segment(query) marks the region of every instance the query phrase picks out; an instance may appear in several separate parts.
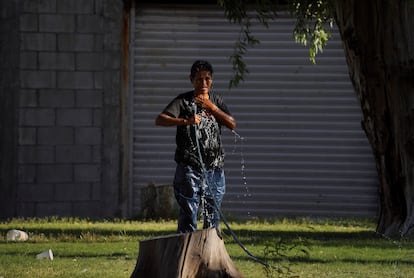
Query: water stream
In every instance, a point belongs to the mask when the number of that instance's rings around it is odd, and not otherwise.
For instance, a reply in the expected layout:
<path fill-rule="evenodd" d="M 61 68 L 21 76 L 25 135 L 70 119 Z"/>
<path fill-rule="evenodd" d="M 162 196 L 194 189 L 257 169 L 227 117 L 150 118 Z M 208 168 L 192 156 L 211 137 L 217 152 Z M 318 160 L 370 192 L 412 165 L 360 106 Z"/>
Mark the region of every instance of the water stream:
<path fill-rule="evenodd" d="M 239 149 L 240 157 L 240 165 L 242 182 L 245 192 L 243 193 L 243 197 L 246 198 L 250 198 L 251 196 L 250 192 L 249 191 L 246 172 L 246 167 L 244 155 L 244 143 L 245 139 L 238 133 L 234 130 L 231 130 L 234 136 L 234 146 L 232 152 L 233 155 L 235 155 L 237 151 L 237 146 L 240 145 Z M 250 218 L 250 213 L 248 210 L 247 214 Z M 237 195 L 237 198 L 240 198 L 240 195 Z"/>

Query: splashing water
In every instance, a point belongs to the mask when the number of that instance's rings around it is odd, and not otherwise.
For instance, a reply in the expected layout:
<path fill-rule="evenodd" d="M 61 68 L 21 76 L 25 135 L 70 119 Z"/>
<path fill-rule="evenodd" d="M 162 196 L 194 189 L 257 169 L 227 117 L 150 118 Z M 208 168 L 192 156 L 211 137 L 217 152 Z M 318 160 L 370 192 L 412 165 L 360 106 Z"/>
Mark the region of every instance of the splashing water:
<path fill-rule="evenodd" d="M 218 207 L 213 195 L 212 197 L 213 199 L 214 209 L 218 209 L 217 210 L 220 216 L 225 225 L 228 229 L 233 238 L 237 243 L 250 258 L 268 268 L 271 267 L 266 262 L 255 256 L 241 243 L 237 236 L 231 228 L 226 219 L 220 208 Z M 202 209 L 204 216 L 208 216 L 208 212 L 205 191 L 205 187 L 209 188 L 203 182 L 202 189 Z M 245 173 L 243 150 L 241 146 L 241 156 L 242 172 L 243 182 L 245 186 L 247 194 L 244 196 L 249 195 L 247 185 L 247 181 Z M 241 139 L 242 144 L 244 139 L 236 132 L 233 129 L 232 132 L 235 136 L 235 142 L 237 142 L 237 138 Z M 199 145 L 197 136 L 196 135 L 197 145 L 198 151 L 201 162 L 202 158 Z M 202 171 L 205 173 L 206 170 L 202 162 Z M 249 217 L 251 212 L 248 212 Z M 209 217 L 204 217 L 204 220 Z M 203 180 L 206 181 L 206 179 Z M 206 223 L 209 224 L 211 223 Z"/>
<path fill-rule="evenodd" d="M 243 198 L 242 202 L 245 203 L 246 198 L 250 198 L 251 196 L 248 185 L 246 171 L 246 167 L 244 153 L 244 143 L 245 139 L 238 133 L 234 130 L 231 130 L 234 136 L 234 146 L 232 151 L 232 155 L 234 155 L 238 152 L 240 153 L 240 164 L 242 183 L 244 187 L 244 192 L 241 197 L 238 193 L 237 197 L 238 199 Z M 213 211 L 212 206 L 207 200 L 207 196 L 206 194 L 208 189 L 206 176 L 204 177 L 202 183 L 200 190 L 201 190 L 200 195 L 201 200 L 200 209 L 201 214 L 200 216 L 204 222 L 208 222 L 203 224 L 208 227 L 212 225 L 211 220 L 212 215 Z M 248 211 L 247 214 L 248 217 L 252 217 L 250 211 Z M 207 170 L 203 167 L 203 172 Z M 202 153 L 199 153 L 200 158 Z M 239 145 L 239 152 L 237 149 Z M 199 146 L 197 146 L 197 147 L 199 151 Z"/>
<path fill-rule="evenodd" d="M 234 130 L 230 130 L 234 135 L 234 141 L 235 145 L 233 149 L 232 154 L 236 154 L 236 147 L 240 139 L 240 155 L 241 173 L 242 181 L 244 188 L 245 192 L 243 195 L 244 198 L 248 198 L 251 197 L 248 186 L 246 171 L 246 167 L 243 148 L 244 146 L 244 137 L 243 137 Z M 248 216 L 250 216 L 250 212 L 247 212 Z"/>

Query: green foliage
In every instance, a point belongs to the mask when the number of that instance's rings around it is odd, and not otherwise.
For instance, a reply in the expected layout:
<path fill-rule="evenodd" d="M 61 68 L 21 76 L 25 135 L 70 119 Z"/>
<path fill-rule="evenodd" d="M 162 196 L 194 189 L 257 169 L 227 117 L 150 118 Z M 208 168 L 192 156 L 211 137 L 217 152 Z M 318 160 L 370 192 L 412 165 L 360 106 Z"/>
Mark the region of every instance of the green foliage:
<path fill-rule="evenodd" d="M 277 15 L 277 8 L 280 1 L 274 0 L 217 0 L 218 5 L 224 9 L 225 16 L 232 23 L 240 25 L 240 31 L 238 39 L 235 44 L 233 53 L 230 58 L 234 75 L 228 87 L 237 87 L 240 81 L 244 81 L 245 75 L 249 73 L 247 66 L 243 59 L 249 47 L 253 47 L 261 42 L 253 36 L 251 29 L 252 24 L 256 22 L 268 28 L 269 21 L 274 19 Z M 330 0 L 291 0 L 289 3 L 290 12 L 297 20 L 293 33 L 295 41 L 309 47 L 309 57 L 312 62 L 316 64 L 316 55 L 322 51 L 331 35 L 327 23 L 332 27 L 333 21 L 333 9 Z"/>
<path fill-rule="evenodd" d="M 269 20 L 273 19 L 276 15 L 276 6 L 274 1 L 266 0 L 257 0 L 253 1 L 243 0 L 218 0 L 218 4 L 224 9 L 225 15 L 231 23 L 240 25 L 240 30 L 238 39 L 235 44 L 233 53 L 230 58 L 234 75 L 233 79 L 230 82 L 229 87 L 236 87 L 240 82 L 244 80 L 244 76 L 249 73 L 247 66 L 243 59 L 244 56 L 247 52 L 248 47 L 252 47 L 255 45 L 259 44 L 259 40 L 254 37 L 250 29 L 253 23 L 257 21 L 267 27 Z"/>
<path fill-rule="evenodd" d="M 297 21 L 293 32 L 295 41 L 306 46 L 309 45 L 309 54 L 310 60 L 314 63 L 316 63 L 316 55 L 322 51 L 331 35 L 326 23 L 328 23 L 331 28 L 334 20 L 333 15 L 333 10 L 329 0 L 297 0 L 290 2 L 290 10 L 292 15 L 296 17 Z"/>

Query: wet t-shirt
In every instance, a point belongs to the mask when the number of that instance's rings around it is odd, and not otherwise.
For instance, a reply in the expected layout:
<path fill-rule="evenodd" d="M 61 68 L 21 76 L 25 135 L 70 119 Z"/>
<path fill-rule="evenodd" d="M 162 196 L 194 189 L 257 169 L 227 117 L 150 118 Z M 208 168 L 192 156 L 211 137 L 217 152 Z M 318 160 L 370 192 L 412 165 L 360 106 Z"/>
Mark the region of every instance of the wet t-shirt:
<path fill-rule="evenodd" d="M 199 153 L 197 147 L 196 138 L 198 138 L 202 158 L 204 165 L 207 169 L 220 168 L 224 166 L 224 152 L 221 140 L 221 125 L 213 115 L 200 107 L 195 105 L 194 100 L 194 91 L 190 91 L 179 95 L 168 104 L 162 112 L 172 117 L 190 119 L 194 113 L 194 109 L 201 117 L 201 121 L 199 125 L 191 125 L 177 126 L 176 139 L 176 144 L 175 161 L 201 169 L 202 165 L 199 157 Z M 231 115 L 221 96 L 214 92 L 209 92 L 209 99 L 224 112 Z M 197 137 L 195 133 L 197 130 Z"/>

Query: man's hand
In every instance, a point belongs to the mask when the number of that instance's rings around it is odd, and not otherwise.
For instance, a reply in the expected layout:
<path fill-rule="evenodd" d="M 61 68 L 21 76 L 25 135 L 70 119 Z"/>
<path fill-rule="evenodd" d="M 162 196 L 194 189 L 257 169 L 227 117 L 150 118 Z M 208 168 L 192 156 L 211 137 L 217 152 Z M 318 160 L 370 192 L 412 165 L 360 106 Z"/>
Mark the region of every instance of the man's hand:
<path fill-rule="evenodd" d="M 196 104 L 207 110 L 211 112 L 217 111 L 218 108 L 215 104 L 211 102 L 208 96 L 209 95 L 200 94 L 195 97 L 195 100 Z"/>
<path fill-rule="evenodd" d="M 197 114 L 195 114 L 189 119 L 192 123 L 193 124 L 199 125 L 201 121 L 201 116 Z"/>

